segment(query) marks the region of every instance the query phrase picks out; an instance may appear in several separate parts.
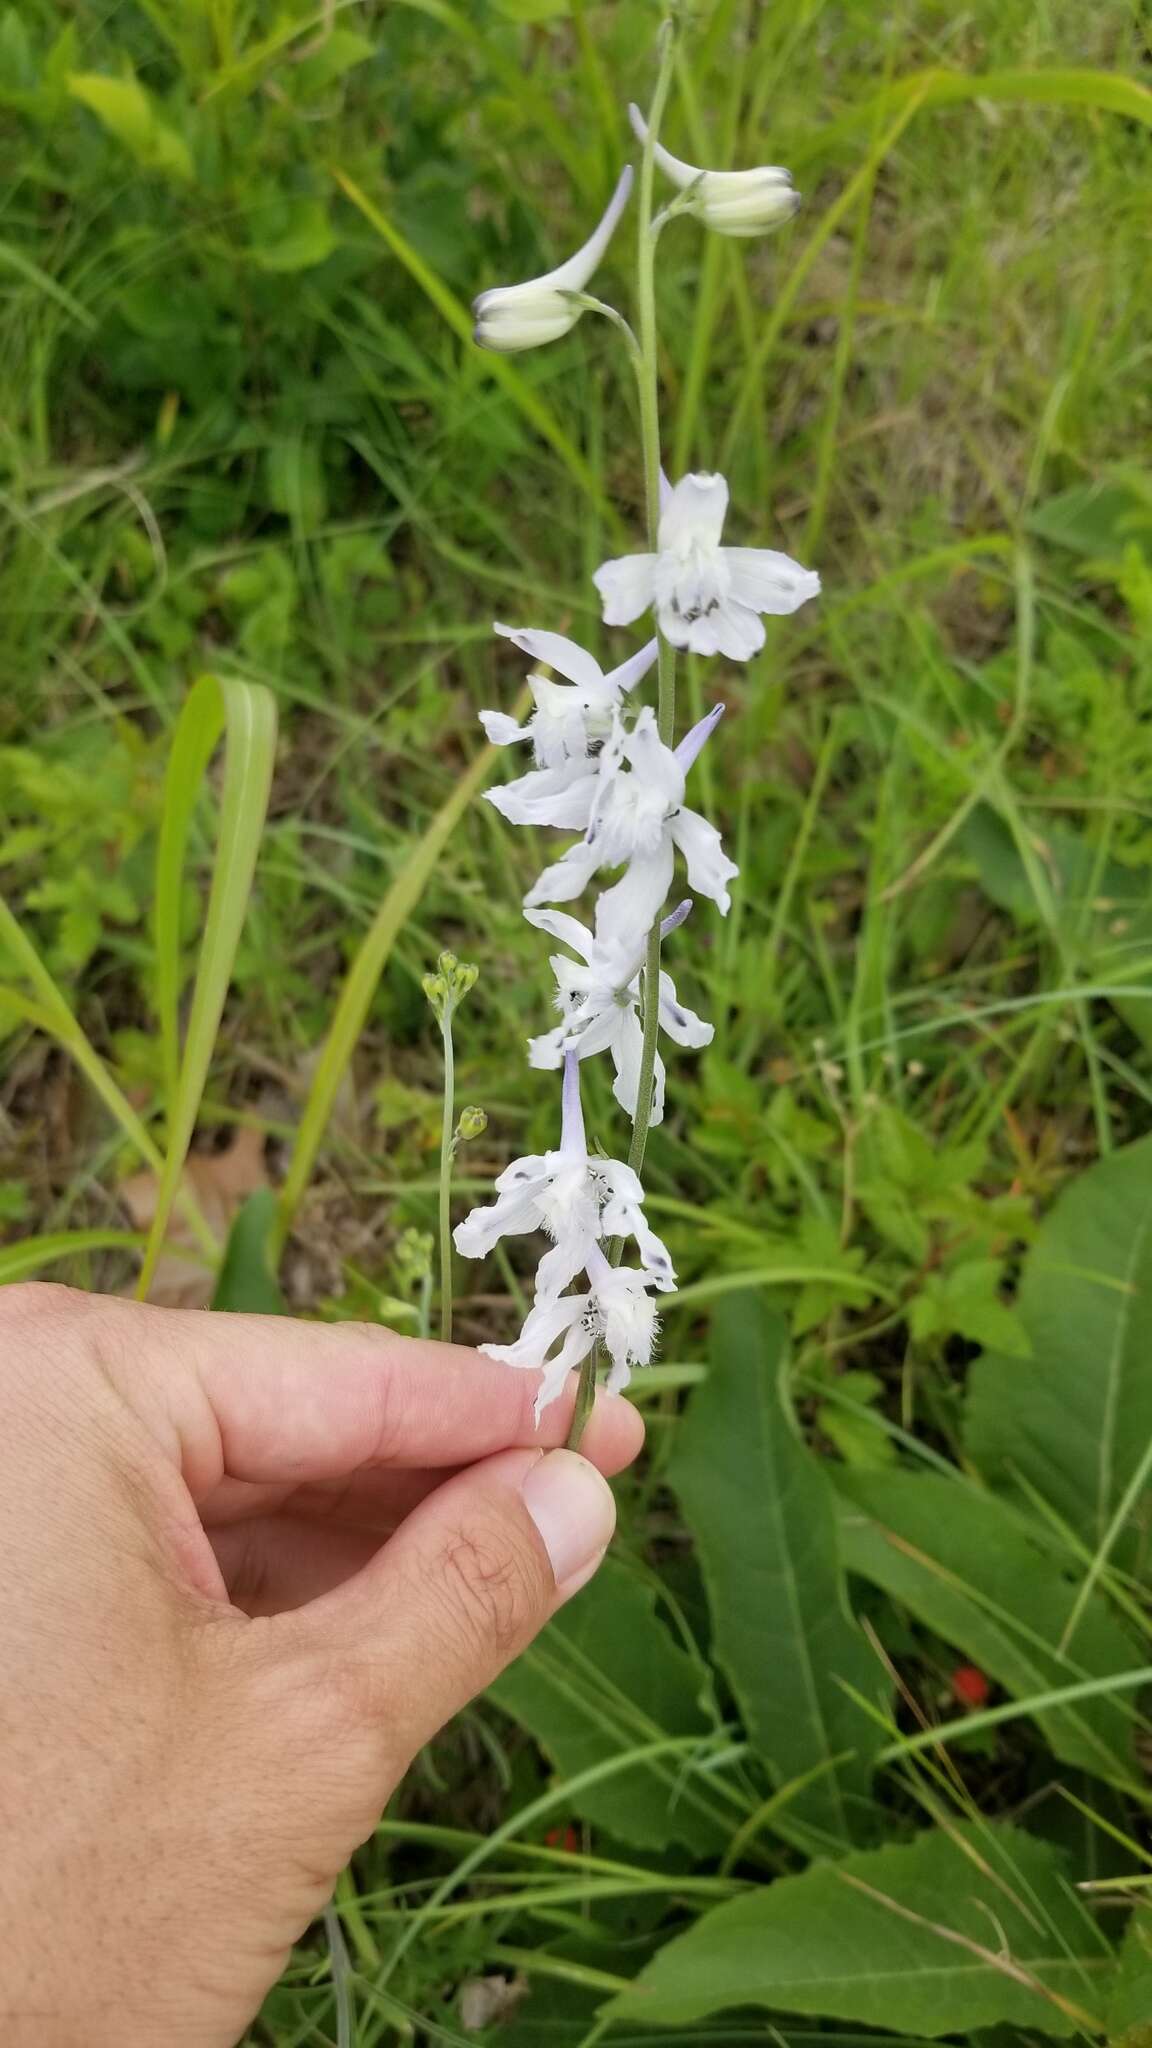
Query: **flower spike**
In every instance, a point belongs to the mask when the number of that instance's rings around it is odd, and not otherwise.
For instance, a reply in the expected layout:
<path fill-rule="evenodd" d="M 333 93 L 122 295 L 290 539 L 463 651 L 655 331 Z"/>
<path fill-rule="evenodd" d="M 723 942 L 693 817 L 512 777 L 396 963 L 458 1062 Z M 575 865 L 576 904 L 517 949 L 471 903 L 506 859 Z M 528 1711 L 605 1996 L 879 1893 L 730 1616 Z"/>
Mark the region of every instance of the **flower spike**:
<path fill-rule="evenodd" d="M 513 286 L 489 288 L 473 300 L 474 338 L 479 346 L 501 353 L 517 353 L 549 342 L 569 333 L 585 309 L 579 298 L 603 258 L 629 196 L 633 178 L 632 166 L 624 167 L 604 215 L 586 243 L 562 264 L 537 278 Z"/>

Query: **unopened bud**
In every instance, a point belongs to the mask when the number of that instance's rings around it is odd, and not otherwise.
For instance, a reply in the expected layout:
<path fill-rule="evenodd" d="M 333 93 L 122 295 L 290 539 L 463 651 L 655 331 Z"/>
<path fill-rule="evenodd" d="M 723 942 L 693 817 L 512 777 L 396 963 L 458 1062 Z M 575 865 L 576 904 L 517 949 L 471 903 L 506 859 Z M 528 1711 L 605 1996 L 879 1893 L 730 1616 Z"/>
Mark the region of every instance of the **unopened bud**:
<path fill-rule="evenodd" d="M 552 271 L 518 285 L 492 288 L 480 294 L 473 303 L 475 341 L 481 346 L 500 353 L 518 353 L 562 337 L 576 324 L 586 307 L 584 289 L 604 255 L 631 188 L 632 172 L 629 166 L 622 173 L 606 212 L 590 238 L 572 257 Z"/>
<path fill-rule="evenodd" d="M 696 167 L 674 156 L 657 142 L 653 146 L 654 160 L 685 196 L 675 203 L 675 211 L 690 211 L 716 232 L 734 237 L 747 237 L 766 232 L 792 218 L 801 203 L 788 171 L 778 166 L 762 166 L 734 172 Z M 629 108 L 633 129 L 641 143 L 646 143 L 647 126 L 638 107 Z"/>
<path fill-rule="evenodd" d="M 458 1120 L 456 1132 L 457 1138 L 465 1142 L 481 1136 L 487 1128 L 488 1119 L 487 1112 L 481 1107 L 467 1106 L 462 1111 Z"/>

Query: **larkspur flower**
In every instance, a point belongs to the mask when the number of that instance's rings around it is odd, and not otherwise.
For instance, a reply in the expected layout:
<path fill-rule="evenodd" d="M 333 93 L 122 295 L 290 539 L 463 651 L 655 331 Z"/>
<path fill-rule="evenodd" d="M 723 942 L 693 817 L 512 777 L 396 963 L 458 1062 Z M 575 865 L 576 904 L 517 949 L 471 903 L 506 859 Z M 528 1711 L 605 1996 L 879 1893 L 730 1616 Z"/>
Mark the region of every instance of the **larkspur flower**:
<path fill-rule="evenodd" d="M 538 1299 L 527 1317 L 518 1339 L 507 1345 L 484 1343 L 479 1348 L 484 1354 L 516 1368 L 542 1371 L 543 1377 L 534 1408 L 538 1422 L 543 1409 L 563 1392 L 569 1373 L 582 1363 L 597 1342 L 602 1342 L 611 1362 L 608 1391 L 620 1391 L 628 1384 L 634 1366 L 649 1364 L 657 1332 L 657 1308 L 648 1291 L 645 1273 L 622 1267 L 613 1268 L 597 1244 L 589 1248 L 587 1265 L 588 1291 L 571 1295 Z"/>
<path fill-rule="evenodd" d="M 551 668 L 567 680 L 561 683 L 532 672 L 528 678 L 535 711 L 522 727 L 510 715 L 496 711 L 481 711 L 480 718 L 489 742 L 501 747 L 522 739 L 532 740 L 534 762 L 539 768 L 560 769 L 572 763 L 587 764 L 591 746 L 609 735 L 614 711 L 653 665 L 658 644 L 655 638 L 606 675 L 593 656 L 571 639 L 557 633 L 513 628 L 496 622 L 494 630 L 536 661 Z"/>
<path fill-rule="evenodd" d="M 602 260 L 629 195 L 633 174 L 630 166 L 622 172 L 605 213 L 588 241 L 572 256 L 550 272 L 516 285 L 492 288 L 481 293 L 473 302 L 475 341 L 481 346 L 500 353 L 516 353 L 550 342 L 568 333 L 586 309 L 580 297 Z"/>
<path fill-rule="evenodd" d="M 642 940 L 656 920 L 671 885 L 676 847 L 684 854 L 690 888 L 714 901 L 725 915 L 731 903 L 726 883 L 739 871 L 724 853 L 717 828 L 684 804 L 686 773 L 721 715 L 724 706 L 716 706 L 673 750 L 660 742 L 653 710 L 644 706 L 630 732 L 617 720 L 591 775 L 583 774 L 561 789 L 541 787 L 549 771 L 539 771 L 494 794 L 504 800 L 497 806 L 514 821 L 583 827 L 584 837 L 541 874 L 525 898 L 525 908 L 574 899 L 600 869 L 625 866 L 624 876 L 599 899 L 598 930 L 602 937 Z"/>
<path fill-rule="evenodd" d="M 581 1104 L 578 1061 L 573 1053 L 564 1060 L 561 1143 L 557 1151 L 515 1159 L 495 1181 L 498 1199 L 493 1205 L 474 1209 L 455 1230 L 454 1241 L 461 1256 L 484 1258 L 502 1237 L 544 1231 L 552 1240 L 552 1248 L 541 1258 L 536 1277 L 536 1302 L 556 1297 L 581 1272 L 587 1270 L 589 1258 L 601 1239 L 630 1236 L 637 1243 L 644 1283 L 666 1291 L 676 1284 L 668 1249 L 647 1223 L 643 1210 L 643 1189 L 638 1177 L 627 1164 L 588 1154 Z"/>
<path fill-rule="evenodd" d="M 564 1020 L 550 1032 L 529 1040 L 529 1065 L 554 1070 L 573 1052 L 580 1061 L 603 1051 L 610 1052 L 615 1070 L 614 1098 L 634 1121 L 638 1102 L 643 1035 L 639 1014 L 640 976 L 647 936 L 631 939 L 591 933 L 575 918 L 560 910 L 527 910 L 527 921 L 569 946 L 579 959 L 558 953 L 550 959 L 557 982 L 557 1006 Z M 659 981 L 659 1017 L 661 1027 L 677 1044 L 697 1049 L 711 1043 L 715 1029 L 680 1002 L 671 976 L 662 970 Z M 664 1114 L 665 1066 L 658 1052 L 655 1061 L 650 1123 L 660 1123 Z M 683 921 L 691 906 L 687 900 L 661 924 L 664 938 Z"/>
<path fill-rule="evenodd" d="M 676 157 L 657 141 L 652 145 L 655 162 L 678 188 L 689 196 L 685 206 L 716 232 L 737 238 L 761 234 L 791 219 L 800 205 L 800 195 L 795 191 L 789 171 L 780 167 L 761 166 L 742 171 L 719 171 L 694 166 Z M 642 145 L 647 141 L 647 125 L 638 106 L 629 106 L 631 126 Z"/>
<path fill-rule="evenodd" d="M 705 655 L 719 653 L 737 661 L 749 660 L 764 643 L 765 631 L 760 614 L 786 615 L 818 594 L 820 577 L 776 550 L 722 547 L 721 536 L 728 503 L 728 485 L 720 474 L 690 473 L 668 492 L 660 513 L 657 551 L 637 553 L 608 561 L 595 572 L 594 581 L 602 599 L 605 624 L 628 625 L 654 605 L 661 631 L 672 645 Z"/>

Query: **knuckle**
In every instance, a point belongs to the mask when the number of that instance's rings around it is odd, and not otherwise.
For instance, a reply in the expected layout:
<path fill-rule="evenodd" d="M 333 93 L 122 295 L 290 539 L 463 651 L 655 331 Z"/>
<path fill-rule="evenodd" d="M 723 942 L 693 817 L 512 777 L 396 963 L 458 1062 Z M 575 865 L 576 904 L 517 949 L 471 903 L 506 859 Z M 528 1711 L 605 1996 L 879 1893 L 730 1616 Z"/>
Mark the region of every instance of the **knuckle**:
<path fill-rule="evenodd" d="M 19 1328 L 50 1322 L 77 1312 L 88 1299 L 83 1293 L 56 1283 L 33 1281 L 22 1281 L 0 1286 L 0 1320 Z"/>
<path fill-rule="evenodd" d="M 473 1523 L 453 1529 L 443 1544 L 436 1580 L 443 1590 L 447 1612 L 442 1620 L 482 1658 L 506 1659 L 520 1646 L 541 1602 L 540 1569 L 528 1549 L 511 1538 L 506 1525 L 495 1526 Z"/>

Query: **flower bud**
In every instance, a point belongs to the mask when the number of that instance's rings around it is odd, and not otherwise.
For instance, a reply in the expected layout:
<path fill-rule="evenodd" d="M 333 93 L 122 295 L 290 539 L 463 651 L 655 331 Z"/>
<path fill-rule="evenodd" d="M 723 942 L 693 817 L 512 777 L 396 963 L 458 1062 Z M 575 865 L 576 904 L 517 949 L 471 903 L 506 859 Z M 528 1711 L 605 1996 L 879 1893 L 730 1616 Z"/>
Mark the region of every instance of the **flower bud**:
<path fill-rule="evenodd" d="M 456 1135 L 459 1140 L 466 1142 L 481 1136 L 487 1128 L 488 1119 L 486 1111 L 482 1108 L 474 1106 L 467 1106 L 462 1110 L 457 1124 Z"/>
<path fill-rule="evenodd" d="M 568 261 L 538 278 L 508 287 L 495 287 L 480 294 L 472 304 L 475 317 L 474 340 L 481 346 L 500 353 L 518 353 L 562 337 L 575 325 L 585 308 L 582 300 L 583 290 L 601 261 L 628 198 L 632 180 L 631 167 L 624 168 L 607 209 L 589 240 Z"/>
<path fill-rule="evenodd" d="M 653 146 L 654 161 L 686 195 L 682 205 L 718 233 L 734 237 L 749 237 L 768 231 L 792 218 L 801 203 L 787 169 L 766 165 L 744 171 L 728 172 L 696 167 L 676 157 L 657 142 Z M 646 143 L 647 127 L 640 110 L 633 104 L 629 110 L 632 127 L 641 143 Z"/>

